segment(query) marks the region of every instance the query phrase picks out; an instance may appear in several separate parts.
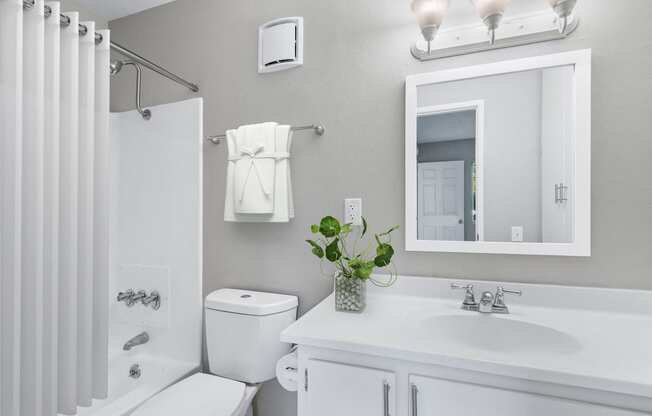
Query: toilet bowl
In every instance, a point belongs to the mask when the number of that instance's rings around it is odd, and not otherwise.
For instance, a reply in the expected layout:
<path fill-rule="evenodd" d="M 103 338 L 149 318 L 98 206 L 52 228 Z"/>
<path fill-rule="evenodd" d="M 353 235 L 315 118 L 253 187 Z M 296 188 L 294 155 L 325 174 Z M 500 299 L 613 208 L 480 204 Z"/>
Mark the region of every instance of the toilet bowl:
<path fill-rule="evenodd" d="M 251 416 L 251 405 L 261 383 L 275 378 L 275 366 L 277 361 L 290 350 L 290 346 L 280 342 L 280 333 L 296 319 L 298 300 L 293 296 L 234 289 L 220 289 L 208 295 L 205 302 L 205 319 L 207 346 L 210 374 L 195 374 L 176 383 L 155 395 L 134 411 L 131 416 Z"/>

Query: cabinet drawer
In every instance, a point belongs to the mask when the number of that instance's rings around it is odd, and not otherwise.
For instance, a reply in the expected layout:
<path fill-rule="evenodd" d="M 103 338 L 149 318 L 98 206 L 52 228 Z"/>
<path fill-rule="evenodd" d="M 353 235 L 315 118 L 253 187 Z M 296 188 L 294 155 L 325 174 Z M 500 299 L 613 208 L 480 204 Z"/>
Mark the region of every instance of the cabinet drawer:
<path fill-rule="evenodd" d="M 452 416 L 471 415 L 494 416 L 644 416 L 648 414 L 550 397 L 451 381 L 442 379 L 411 375 L 409 379 L 410 383 L 410 416 Z"/>

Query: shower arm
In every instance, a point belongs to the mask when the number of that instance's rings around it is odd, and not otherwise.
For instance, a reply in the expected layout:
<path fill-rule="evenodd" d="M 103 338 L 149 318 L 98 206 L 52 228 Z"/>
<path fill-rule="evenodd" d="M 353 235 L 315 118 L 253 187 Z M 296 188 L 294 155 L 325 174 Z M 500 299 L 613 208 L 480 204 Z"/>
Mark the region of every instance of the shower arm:
<path fill-rule="evenodd" d="M 121 63 L 124 65 L 129 65 L 133 66 L 136 70 L 136 109 L 145 120 L 149 120 L 151 117 L 151 111 L 148 109 L 143 109 L 141 105 L 142 83 L 142 69 L 141 65 L 133 61 L 128 60 Z"/>

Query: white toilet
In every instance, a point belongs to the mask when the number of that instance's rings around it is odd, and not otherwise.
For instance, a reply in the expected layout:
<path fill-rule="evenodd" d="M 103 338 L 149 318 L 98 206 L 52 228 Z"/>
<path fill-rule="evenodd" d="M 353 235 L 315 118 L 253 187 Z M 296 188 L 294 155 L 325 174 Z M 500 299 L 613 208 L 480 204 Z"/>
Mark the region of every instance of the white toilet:
<path fill-rule="evenodd" d="M 212 374 L 195 374 L 169 387 L 151 398 L 133 412 L 131 416 L 237 416 L 250 415 L 252 401 L 261 383 L 275 378 L 275 367 L 278 360 L 290 351 L 290 346 L 280 342 L 280 332 L 296 320 L 298 300 L 295 296 L 231 289 L 220 289 L 208 295 L 205 301 L 205 321 L 209 369 Z"/>

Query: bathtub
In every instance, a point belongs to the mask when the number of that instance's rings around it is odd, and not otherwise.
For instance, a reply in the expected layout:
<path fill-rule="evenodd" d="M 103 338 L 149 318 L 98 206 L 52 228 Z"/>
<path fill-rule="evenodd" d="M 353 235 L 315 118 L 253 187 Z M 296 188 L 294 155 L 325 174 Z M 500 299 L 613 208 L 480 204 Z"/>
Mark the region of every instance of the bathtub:
<path fill-rule="evenodd" d="M 167 387 L 199 370 L 197 364 L 181 362 L 168 359 L 163 359 L 145 354 L 134 355 L 121 352 L 117 352 L 110 357 L 109 366 L 109 390 L 108 397 L 103 400 L 94 400 L 92 407 L 80 407 L 77 416 L 126 416 L 146 400 Z M 140 371 L 140 377 L 136 378 L 130 377 L 130 369 L 134 364 L 138 364 Z"/>

